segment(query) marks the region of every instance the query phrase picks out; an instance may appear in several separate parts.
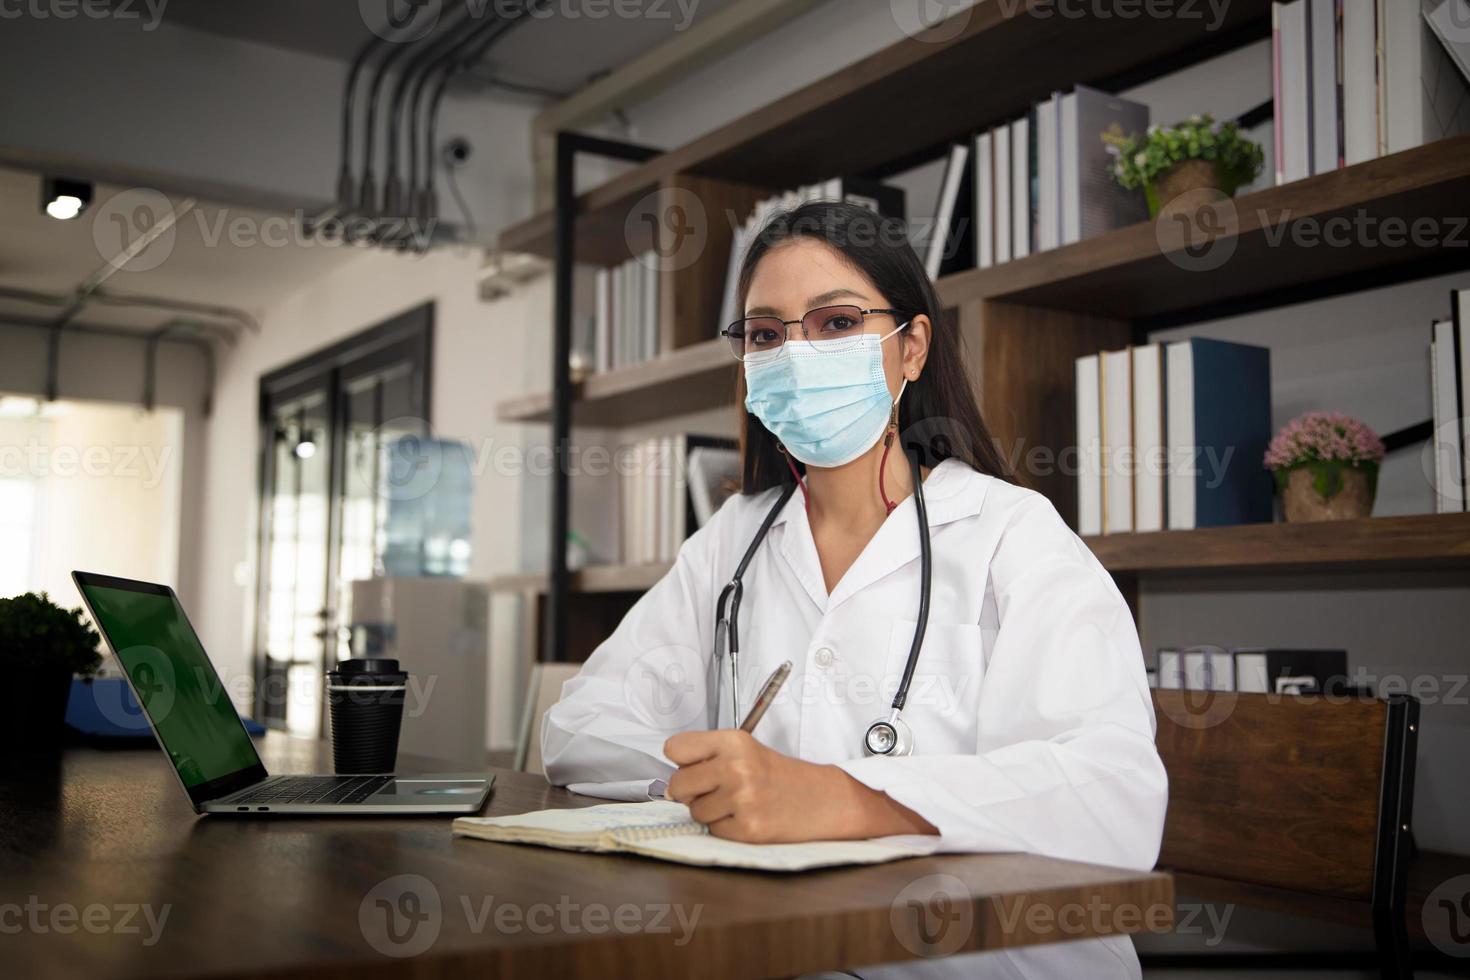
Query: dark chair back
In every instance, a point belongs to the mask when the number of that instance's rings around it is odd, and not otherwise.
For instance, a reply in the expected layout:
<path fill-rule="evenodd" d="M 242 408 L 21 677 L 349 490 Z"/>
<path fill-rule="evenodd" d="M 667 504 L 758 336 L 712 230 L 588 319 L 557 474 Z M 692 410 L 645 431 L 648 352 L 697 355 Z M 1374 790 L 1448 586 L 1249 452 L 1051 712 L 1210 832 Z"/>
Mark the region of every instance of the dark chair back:
<path fill-rule="evenodd" d="M 1169 777 L 1169 801 L 1160 866 L 1185 874 L 1363 903 L 1377 911 L 1403 907 L 1419 704 L 1411 698 L 1378 699 L 1161 690 L 1154 692 L 1158 723 L 1157 746 Z"/>

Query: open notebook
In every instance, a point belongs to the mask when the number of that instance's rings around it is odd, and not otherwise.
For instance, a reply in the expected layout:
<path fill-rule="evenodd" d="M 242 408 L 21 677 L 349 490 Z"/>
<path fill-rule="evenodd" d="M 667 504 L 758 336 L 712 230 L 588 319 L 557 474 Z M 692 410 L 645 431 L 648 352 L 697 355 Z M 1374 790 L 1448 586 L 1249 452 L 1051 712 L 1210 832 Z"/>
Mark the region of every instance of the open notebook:
<path fill-rule="evenodd" d="M 935 852 L 939 838 L 918 836 L 851 841 L 829 841 L 759 845 L 730 841 L 710 835 L 705 826 L 692 820 L 686 805 L 665 801 L 600 805 L 581 809 L 548 810 L 512 816 L 456 818 L 452 824 L 455 835 L 494 841 L 527 843 L 569 850 L 632 853 L 683 864 L 781 871 L 794 871 L 841 865 L 878 863 Z"/>

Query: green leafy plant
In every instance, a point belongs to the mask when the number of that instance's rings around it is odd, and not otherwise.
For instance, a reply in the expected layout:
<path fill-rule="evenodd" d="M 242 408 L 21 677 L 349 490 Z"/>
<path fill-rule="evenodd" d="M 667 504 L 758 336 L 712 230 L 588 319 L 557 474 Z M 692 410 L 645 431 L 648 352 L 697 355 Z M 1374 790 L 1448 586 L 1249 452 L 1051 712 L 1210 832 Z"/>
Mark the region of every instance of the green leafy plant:
<path fill-rule="evenodd" d="M 1168 128 L 1154 125 L 1119 142 L 1109 142 L 1109 150 L 1114 157 L 1112 176 L 1125 189 L 1149 188 L 1162 175 L 1179 163 L 1191 160 L 1214 161 L 1219 188 L 1227 195 L 1233 195 L 1238 187 L 1255 179 L 1264 165 L 1264 154 L 1261 146 L 1243 136 L 1234 122 L 1219 123 L 1207 114 L 1193 116 Z"/>
<path fill-rule="evenodd" d="M 0 601 L 0 664 L 29 672 L 63 672 L 89 676 L 100 666 L 99 635 L 85 620 L 81 608 L 67 610 L 56 604 L 44 593 L 29 593 Z"/>

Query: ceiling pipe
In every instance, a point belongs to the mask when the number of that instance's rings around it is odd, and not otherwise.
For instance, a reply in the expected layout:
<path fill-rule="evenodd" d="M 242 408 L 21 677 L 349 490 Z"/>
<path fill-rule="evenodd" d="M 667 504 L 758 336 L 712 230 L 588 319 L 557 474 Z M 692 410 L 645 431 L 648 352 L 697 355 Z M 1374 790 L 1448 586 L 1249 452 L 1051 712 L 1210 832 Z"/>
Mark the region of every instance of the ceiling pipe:
<path fill-rule="evenodd" d="M 423 146 L 424 156 L 424 181 L 414 210 L 416 217 L 427 223 L 435 220 L 438 212 L 436 186 L 437 169 L 434 160 L 438 142 L 438 123 L 439 113 L 448 85 L 454 77 L 478 63 L 495 43 L 524 21 L 529 11 L 529 3 L 514 17 L 500 21 L 494 30 L 470 51 L 443 71 L 430 95 L 425 108 L 426 121 Z"/>
<path fill-rule="evenodd" d="M 424 90 L 429 79 L 460 55 L 466 47 L 502 22 L 497 19 L 490 19 L 479 24 L 426 67 L 414 80 L 413 90 L 408 102 L 408 129 L 409 161 L 407 193 L 403 201 L 403 214 L 413 217 L 421 217 L 418 206 L 419 170 L 419 108 Z"/>
<path fill-rule="evenodd" d="M 368 61 L 390 38 L 386 36 L 376 35 L 359 49 L 347 76 L 342 103 L 340 162 L 336 193 L 337 210 L 349 213 L 355 206 L 357 199 L 352 157 L 352 140 L 357 86 L 360 77 Z"/>
<path fill-rule="evenodd" d="M 357 197 L 357 207 L 363 214 L 372 215 L 377 214 L 378 194 L 374 166 L 378 107 L 383 85 L 393 66 L 407 53 L 416 47 L 417 41 L 401 43 L 378 63 L 369 90 L 364 128 L 365 134 L 363 142 L 364 162 L 362 178 Z"/>
<path fill-rule="evenodd" d="M 461 34 L 461 29 L 477 16 L 472 5 L 466 4 L 464 9 L 457 14 L 437 36 L 432 35 L 418 49 L 415 55 L 398 75 L 391 100 L 388 117 L 387 162 L 383 188 L 383 214 L 394 218 L 407 213 L 407 205 L 399 175 L 401 123 L 405 98 L 411 86 L 442 59 L 449 57 L 483 28 L 483 24 L 477 25 L 467 34 Z M 445 41 L 450 43 L 448 50 L 443 50 Z"/>

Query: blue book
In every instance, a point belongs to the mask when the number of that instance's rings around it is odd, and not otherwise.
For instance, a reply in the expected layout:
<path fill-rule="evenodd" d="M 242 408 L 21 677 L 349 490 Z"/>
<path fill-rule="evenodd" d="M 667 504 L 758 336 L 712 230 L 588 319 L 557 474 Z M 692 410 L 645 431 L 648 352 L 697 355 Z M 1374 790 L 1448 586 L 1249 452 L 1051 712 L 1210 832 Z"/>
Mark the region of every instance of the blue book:
<path fill-rule="evenodd" d="M 1273 479 L 1262 463 L 1271 435 L 1271 398 L 1269 349 L 1199 337 L 1167 344 L 1165 394 L 1168 455 L 1167 505 L 1168 529 L 1177 530 L 1273 521 Z"/>

